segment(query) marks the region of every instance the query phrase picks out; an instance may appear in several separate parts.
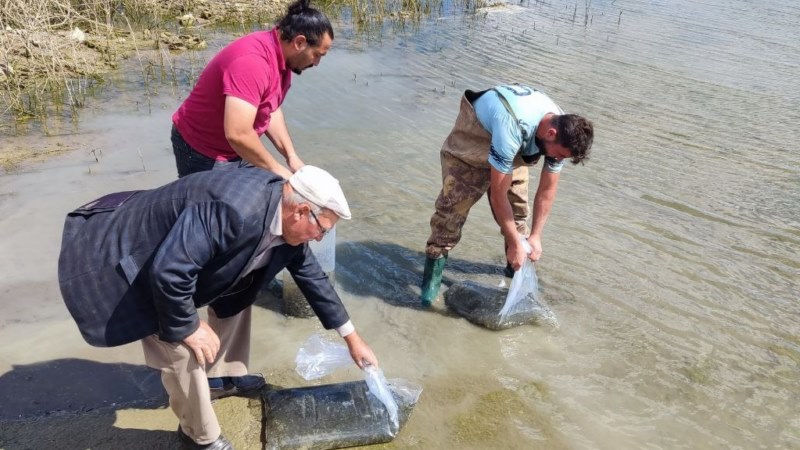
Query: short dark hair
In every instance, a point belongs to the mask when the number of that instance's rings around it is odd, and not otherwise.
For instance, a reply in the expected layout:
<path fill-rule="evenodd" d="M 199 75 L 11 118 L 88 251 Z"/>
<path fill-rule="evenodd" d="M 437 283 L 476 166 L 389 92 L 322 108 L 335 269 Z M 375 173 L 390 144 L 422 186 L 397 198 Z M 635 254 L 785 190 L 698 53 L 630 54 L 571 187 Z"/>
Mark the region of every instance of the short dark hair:
<path fill-rule="evenodd" d="M 554 116 L 551 121 L 551 126 L 557 130 L 557 139 L 558 143 L 570 150 L 572 157 L 571 162 L 574 164 L 582 163 L 588 159 L 593 140 L 593 126 L 592 122 L 579 115 L 571 114 Z"/>
<path fill-rule="evenodd" d="M 283 41 L 290 41 L 299 35 L 305 36 L 309 45 L 313 47 L 318 46 L 324 35 L 328 34 L 332 40 L 334 37 L 333 29 L 328 18 L 323 13 L 316 9 L 310 7 L 310 0 L 297 0 L 288 6 L 287 14 L 277 22 L 277 27 L 280 32 L 280 36 Z"/>

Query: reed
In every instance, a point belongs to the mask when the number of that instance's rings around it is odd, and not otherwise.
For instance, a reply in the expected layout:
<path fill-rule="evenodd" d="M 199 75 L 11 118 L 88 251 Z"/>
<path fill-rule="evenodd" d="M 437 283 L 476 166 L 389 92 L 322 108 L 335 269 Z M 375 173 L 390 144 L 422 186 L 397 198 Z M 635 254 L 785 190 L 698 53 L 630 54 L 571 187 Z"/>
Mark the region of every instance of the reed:
<path fill-rule="evenodd" d="M 211 24 L 218 28 L 228 28 L 242 34 L 270 23 L 283 12 L 289 0 L 242 0 L 235 2 L 211 0 L 0 0 L 0 98 L 4 104 L 0 114 L 14 118 L 13 123 L 38 123 L 47 135 L 49 115 L 68 115 L 74 123 L 95 87 L 104 82 L 103 74 L 117 67 L 119 59 L 134 53 L 144 89 L 146 106 L 151 109 L 150 99 L 158 87 L 154 80 L 167 81 L 175 88 L 182 82 L 194 83 L 198 74 L 192 68 L 187 75 L 179 74 L 171 60 L 167 48 L 173 48 L 171 43 L 163 43 L 162 32 L 171 29 L 182 34 L 188 29 L 198 31 Z M 379 39 L 387 29 L 402 32 L 419 28 L 420 22 L 433 15 L 443 14 L 446 8 L 452 12 L 473 12 L 487 4 L 487 0 L 456 0 L 446 5 L 442 0 L 321 0 L 314 3 L 328 14 L 351 20 L 356 32 Z"/>
<path fill-rule="evenodd" d="M 363 36 L 369 37 L 380 38 L 384 30 L 403 31 L 409 28 L 415 29 L 419 27 L 420 22 L 436 14 L 443 14 L 445 6 L 444 0 L 326 0 L 318 2 L 329 16 L 348 19 L 352 21 L 355 31 Z M 456 0 L 447 5 L 455 12 L 461 12 L 472 13 L 488 4 L 489 0 Z"/>
<path fill-rule="evenodd" d="M 140 52 L 152 48 L 160 30 L 178 26 L 173 19 L 197 3 L 217 5 L 230 2 L 211 2 L 207 0 L 0 0 L 0 97 L 3 103 L 2 114 L 13 118 L 15 122 L 38 121 L 47 134 L 48 115 L 69 112 L 73 121 L 77 120 L 78 110 L 85 105 L 87 96 L 93 89 L 93 85 L 102 82 L 104 73 L 117 67 L 118 59 L 135 52 L 143 78 L 146 69 Z M 136 36 L 148 36 L 144 40 Z"/>
<path fill-rule="evenodd" d="M 4 113 L 11 112 L 15 119 L 24 121 L 35 118 L 45 118 L 52 106 L 57 113 L 65 105 L 73 111 L 85 104 L 86 85 L 94 80 L 100 66 L 104 65 L 104 55 L 89 48 L 86 39 L 86 34 L 90 32 L 94 36 L 107 36 L 113 32 L 114 22 L 120 14 L 120 8 L 134 0 L 125 0 L 121 3 L 108 0 L 83 1 L 75 0 L 0 0 L 0 66 L 2 70 L 0 77 L 0 95 L 4 102 Z M 157 0 L 136 0 L 155 4 Z M 46 120 L 42 121 L 46 132 Z"/>

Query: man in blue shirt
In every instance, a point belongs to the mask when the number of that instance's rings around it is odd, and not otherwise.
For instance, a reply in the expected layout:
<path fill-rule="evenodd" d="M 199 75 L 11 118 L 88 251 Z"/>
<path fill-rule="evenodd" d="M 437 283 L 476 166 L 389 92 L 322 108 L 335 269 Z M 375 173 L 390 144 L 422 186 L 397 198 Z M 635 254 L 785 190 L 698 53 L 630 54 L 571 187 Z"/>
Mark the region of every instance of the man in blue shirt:
<path fill-rule="evenodd" d="M 460 111 L 454 127 L 441 148 L 443 186 L 435 205 L 436 210 L 431 219 L 431 234 L 426 245 L 426 259 L 421 296 L 422 305 L 429 306 L 437 296 L 441 282 L 442 271 L 449 252 L 459 241 L 470 208 L 487 192 L 494 217 L 505 240 L 507 263 L 506 274 L 519 269 L 526 257 L 536 262 L 542 254 L 541 235 L 554 200 L 564 159 L 570 159 L 573 164 L 583 163 L 588 156 L 593 140 L 593 124 L 581 116 L 565 113 L 548 96 L 533 87 L 516 85 L 503 85 L 481 92 L 466 91 L 461 101 Z M 528 165 L 535 165 L 543 155 L 544 162 L 534 202 L 530 233 L 527 226 L 528 209 Z M 526 238 L 533 252 L 527 255 L 520 240 Z"/>

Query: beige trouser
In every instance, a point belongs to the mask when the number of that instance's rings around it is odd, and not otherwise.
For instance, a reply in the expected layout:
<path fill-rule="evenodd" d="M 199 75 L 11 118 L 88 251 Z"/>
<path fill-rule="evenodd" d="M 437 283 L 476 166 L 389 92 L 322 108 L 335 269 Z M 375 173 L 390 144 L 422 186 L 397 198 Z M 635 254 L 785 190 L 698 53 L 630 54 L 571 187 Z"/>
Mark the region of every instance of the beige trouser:
<path fill-rule="evenodd" d="M 199 364 L 191 349 L 181 343 L 172 343 L 161 341 L 155 334 L 142 340 L 146 365 L 161 371 L 162 382 L 169 396 L 169 405 L 178 418 L 183 432 L 199 444 L 204 445 L 212 442 L 220 436 L 221 430 L 211 403 L 207 377 L 245 376 L 248 370 L 251 323 L 251 307 L 232 317 L 224 319 L 218 318 L 212 308 L 208 308 L 208 324 L 217 334 L 220 340 L 220 348 L 214 363 Z"/>
<path fill-rule="evenodd" d="M 446 254 L 461 240 L 462 230 L 470 209 L 489 189 L 490 184 L 491 168 L 488 161 L 491 136 L 480 124 L 471 105 L 466 97 L 462 97 L 459 114 L 453 129 L 444 142 L 440 153 L 442 173 L 442 188 L 435 204 L 435 211 L 430 221 L 431 232 L 426 245 L 426 257 L 435 259 Z M 529 214 L 528 197 L 528 188 L 529 174 L 528 168 L 518 155 L 513 161 L 512 183 L 506 194 L 512 209 L 516 228 L 521 235 L 528 236 L 527 218 Z"/>

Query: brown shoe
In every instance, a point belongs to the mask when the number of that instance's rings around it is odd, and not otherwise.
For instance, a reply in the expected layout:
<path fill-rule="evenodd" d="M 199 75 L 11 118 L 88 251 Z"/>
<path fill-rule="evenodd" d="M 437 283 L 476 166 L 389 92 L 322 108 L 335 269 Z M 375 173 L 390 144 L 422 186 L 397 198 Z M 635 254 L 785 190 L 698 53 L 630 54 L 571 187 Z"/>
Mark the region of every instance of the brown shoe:
<path fill-rule="evenodd" d="M 225 437 L 221 435 L 214 441 L 208 444 L 202 445 L 197 443 L 183 432 L 180 426 L 179 426 L 177 431 L 179 436 L 179 440 L 181 444 L 181 448 L 184 450 L 234 450 L 232 445 Z"/>

